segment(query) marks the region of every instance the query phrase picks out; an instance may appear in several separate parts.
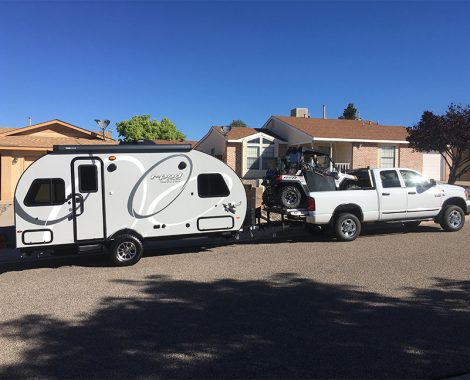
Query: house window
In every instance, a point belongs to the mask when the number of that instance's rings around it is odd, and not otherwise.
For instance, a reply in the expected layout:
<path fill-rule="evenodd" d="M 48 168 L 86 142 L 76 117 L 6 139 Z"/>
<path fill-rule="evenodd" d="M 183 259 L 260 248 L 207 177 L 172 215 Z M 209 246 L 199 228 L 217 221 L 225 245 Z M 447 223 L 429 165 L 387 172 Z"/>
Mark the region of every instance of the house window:
<path fill-rule="evenodd" d="M 222 175 L 218 173 L 199 174 L 197 178 L 198 193 L 199 197 L 203 198 L 216 197 L 224 197 L 229 195 L 230 191 Z"/>
<path fill-rule="evenodd" d="M 274 142 L 265 138 L 258 138 L 247 141 L 246 150 L 246 164 L 247 170 L 266 170 L 275 167 L 275 146 Z"/>
<path fill-rule="evenodd" d="M 34 180 L 30 187 L 24 200 L 24 204 L 29 207 L 41 206 L 50 205 L 62 205 L 65 201 L 65 184 L 63 179 L 58 178 L 48 179 L 38 179 Z"/>
<path fill-rule="evenodd" d="M 379 160 L 380 160 L 379 164 L 380 168 L 391 168 L 395 167 L 395 147 L 393 146 L 384 146 L 379 148 L 380 155 Z"/>

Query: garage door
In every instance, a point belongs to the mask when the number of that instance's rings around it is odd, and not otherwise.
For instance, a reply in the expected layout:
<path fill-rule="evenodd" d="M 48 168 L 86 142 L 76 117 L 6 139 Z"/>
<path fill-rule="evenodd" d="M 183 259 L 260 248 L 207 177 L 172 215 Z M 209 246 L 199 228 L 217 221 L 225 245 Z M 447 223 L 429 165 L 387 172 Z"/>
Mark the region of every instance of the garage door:
<path fill-rule="evenodd" d="M 423 153 L 423 175 L 436 180 L 442 180 L 442 156 L 438 153 Z"/>

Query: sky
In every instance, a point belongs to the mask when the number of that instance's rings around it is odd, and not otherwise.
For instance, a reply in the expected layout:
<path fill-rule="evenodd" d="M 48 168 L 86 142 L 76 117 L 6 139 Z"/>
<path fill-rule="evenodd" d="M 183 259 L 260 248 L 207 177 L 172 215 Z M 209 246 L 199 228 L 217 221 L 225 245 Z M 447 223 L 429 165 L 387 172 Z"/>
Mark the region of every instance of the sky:
<path fill-rule="evenodd" d="M 271 115 L 288 115 L 293 107 L 307 107 L 312 117 L 321 117 L 322 104 L 326 105 L 328 118 L 337 118 L 349 102 L 354 103 L 363 118 L 387 125 L 414 125 L 426 109 L 441 114 L 450 103 L 470 104 L 470 1 L 404 1 L 285 1 L 186 1 L 0 1 L 0 127 L 25 127 L 31 115 L 33 124 L 57 118 L 87 129 L 97 130 L 94 118 L 109 119 L 116 138 L 115 123 L 144 113 L 158 119 L 168 117 L 192 140 L 199 139 L 214 125 L 225 125 L 236 119 L 242 119 L 251 127 L 261 127 Z"/>

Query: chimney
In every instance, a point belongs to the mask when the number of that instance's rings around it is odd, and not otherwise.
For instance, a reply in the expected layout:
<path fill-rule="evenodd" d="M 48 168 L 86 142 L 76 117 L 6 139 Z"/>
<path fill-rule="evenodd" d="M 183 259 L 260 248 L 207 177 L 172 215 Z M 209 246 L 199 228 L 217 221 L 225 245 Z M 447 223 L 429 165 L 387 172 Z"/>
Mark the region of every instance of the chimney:
<path fill-rule="evenodd" d="M 293 108 L 290 113 L 291 117 L 304 118 L 308 118 L 309 116 L 308 112 L 308 108 Z"/>
<path fill-rule="evenodd" d="M 28 117 L 29 125 L 30 127 L 32 124 L 32 117 L 30 116 Z"/>
<path fill-rule="evenodd" d="M 326 116 L 326 106 L 327 105 L 323 104 L 322 109 L 322 118 L 324 119 L 328 118 Z"/>

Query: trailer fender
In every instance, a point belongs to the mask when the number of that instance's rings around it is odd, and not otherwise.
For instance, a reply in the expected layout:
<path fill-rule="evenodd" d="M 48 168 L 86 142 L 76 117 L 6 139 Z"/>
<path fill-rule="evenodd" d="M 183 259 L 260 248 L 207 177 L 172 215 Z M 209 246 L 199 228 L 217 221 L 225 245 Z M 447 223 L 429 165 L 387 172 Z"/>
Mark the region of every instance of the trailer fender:
<path fill-rule="evenodd" d="M 126 228 L 118 231 L 109 236 L 107 240 L 110 241 L 115 240 L 118 236 L 125 235 L 133 235 L 137 237 L 140 241 L 143 241 L 144 240 L 143 236 L 134 230 Z"/>

